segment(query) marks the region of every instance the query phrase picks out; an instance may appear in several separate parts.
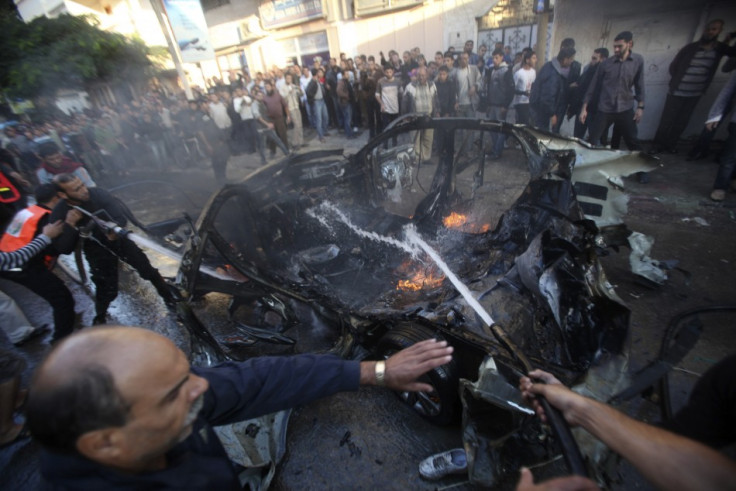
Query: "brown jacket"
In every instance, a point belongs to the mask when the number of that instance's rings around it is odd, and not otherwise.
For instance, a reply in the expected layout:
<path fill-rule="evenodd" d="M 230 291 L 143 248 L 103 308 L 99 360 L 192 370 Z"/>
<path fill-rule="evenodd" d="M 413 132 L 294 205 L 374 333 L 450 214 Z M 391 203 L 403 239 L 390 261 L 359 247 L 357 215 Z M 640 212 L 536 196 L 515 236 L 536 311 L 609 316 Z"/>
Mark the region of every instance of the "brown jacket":
<path fill-rule="evenodd" d="M 338 101 L 341 105 L 349 104 L 351 102 L 351 96 L 352 92 L 350 87 L 348 85 L 350 84 L 348 77 L 345 76 L 338 81 L 336 93 L 337 93 Z"/>

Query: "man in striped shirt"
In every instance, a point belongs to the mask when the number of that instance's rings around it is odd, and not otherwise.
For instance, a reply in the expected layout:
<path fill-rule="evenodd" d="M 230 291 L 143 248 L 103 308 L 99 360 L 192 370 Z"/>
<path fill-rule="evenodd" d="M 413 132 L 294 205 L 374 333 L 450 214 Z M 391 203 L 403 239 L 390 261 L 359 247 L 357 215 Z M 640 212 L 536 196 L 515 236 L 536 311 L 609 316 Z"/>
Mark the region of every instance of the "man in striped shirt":
<path fill-rule="evenodd" d="M 51 244 L 51 240 L 59 236 L 63 230 L 64 222 L 58 219 L 55 223 L 50 223 L 43 227 L 42 233 L 37 236 L 29 243 L 25 246 L 12 252 L 0 252 L 0 271 L 8 271 L 8 270 L 21 267 Z"/>
<path fill-rule="evenodd" d="M 11 344 L 19 345 L 31 339 L 48 333 L 48 329 L 32 327 L 28 320 L 12 298 L 0 290 L 0 326 Z M 60 220 L 56 222 L 48 224 L 43 227 L 42 232 L 29 243 L 23 247 L 10 252 L 0 252 L 0 271 L 6 271 L 16 268 L 21 268 L 30 260 L 39 254 L 51 244 L 52 239 L 58 236 L 63 229 L 63 222 Z M 4 443 L 2 435 L 5 430 L 0 428 L 0 444 Z M 0 340 L 0 351 L 2 351 L 2 345 L 7 344 Z M 0 379 L 4 375 L 0 372 Z M 4 422 L 0 421 L 0 427 Z"/>
<path fill-rule="evenodd" d="M 384 68 L 385 76 L 378 81 L 375 95 L 380 107 L 382 123 L 382 127 L 384 128 L 399 116 L 402 93 L 401 81 L 394 77 L 394 70 L 392 66 Z"/>
<path fill-rule="evenodd" d="M 690 118 L 700 98 L 708 88 L 723 56 L 736 56 L 736 47 L 731 47 L 717 40 L 724 26 L 723 20 L 714 20 L 708 23 L 704 32 L 699 40 L 686 46 L 679 51 L 669 66 L 671 77 L 668 94 L 655 137 L 652 153 L 659 153 L 663 152 L 676 153 L 677 141 L 687 126 Z"/>
<path fill-rule="evenodd" d="M 6 445 L 24 437 L 23 430 L 25 426 L 21 423 L 14 423 L 14 413 L 17 405 L 22 399 L 20 395 L 20 379 L 25 366 L 25 361 L 8 343 L 12 343 L 18 345 L 39 334 L 43 334 L 48 331 L 41 328 L 33 328 L 13 300 L 0 290 L 0 321 L 2 321 L 2 332 L 0 332 L 0 445 Z M 10 269 L 22 267 L 31 259 L 39 254 L 51 244 L 52 239 L 60 235 L 63 229 L 62 219 L 43 227 L 42 232 L 24 247 L 11 252 L 0 252 L 0 271 L 6 271 Z"/>

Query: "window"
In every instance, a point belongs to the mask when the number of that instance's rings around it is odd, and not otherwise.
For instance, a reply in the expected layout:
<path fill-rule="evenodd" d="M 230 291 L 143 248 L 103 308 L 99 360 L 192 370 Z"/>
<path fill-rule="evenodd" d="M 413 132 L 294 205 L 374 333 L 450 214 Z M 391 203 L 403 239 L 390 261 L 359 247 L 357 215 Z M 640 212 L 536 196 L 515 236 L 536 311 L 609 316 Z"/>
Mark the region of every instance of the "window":
<path fill-rule="evenodd" d="M 203 11 L 207 11 L 218 7 L 230 4 L 230 0 L 200 0 Z"/>
<path fill-rule="evenodd" d="M 354 0 L 355 12 L 355 16 L 365 16 L 377 14 L 411 7 L 423 4 L 423 0 Z"/>

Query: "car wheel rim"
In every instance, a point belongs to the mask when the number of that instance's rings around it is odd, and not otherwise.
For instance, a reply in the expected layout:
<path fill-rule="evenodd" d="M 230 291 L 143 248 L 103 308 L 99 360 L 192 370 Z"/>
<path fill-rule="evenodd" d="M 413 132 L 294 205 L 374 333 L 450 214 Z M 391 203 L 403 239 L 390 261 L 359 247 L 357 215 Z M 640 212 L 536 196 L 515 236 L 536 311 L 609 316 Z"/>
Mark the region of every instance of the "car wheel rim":
<path fill-rule="evenodd" d="M 425 417 L 431 417 L 439 415 L 442 410 L 442 402 L 440 396 L 429 377 L 425 375 L 417 380 L 431 386 L 432 390 L 428 392 L 408 392 L 410 391 L 397 392 L 397 394 L 402 401 L 416 412 Z M 396 352 L 392 351 L 384 354 L 384 359 L 387 359 Z"/>

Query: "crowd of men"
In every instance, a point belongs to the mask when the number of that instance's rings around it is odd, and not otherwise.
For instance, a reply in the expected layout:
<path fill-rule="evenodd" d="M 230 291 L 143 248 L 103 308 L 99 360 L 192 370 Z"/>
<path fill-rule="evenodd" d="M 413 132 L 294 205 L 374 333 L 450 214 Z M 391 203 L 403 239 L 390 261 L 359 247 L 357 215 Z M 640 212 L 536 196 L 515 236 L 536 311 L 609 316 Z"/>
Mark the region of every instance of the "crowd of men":
<path fill-rule="evenodd" d="M 123 206 L 96 182 L 109 182 L 140 164 L 163 170 L 197 165 L 209 159 L 217 181 L 225 182 L 228 158 L 233 154 L 256 153 L 263 165 L 280 150 L 286 156 L 308 144 L 304 132 L 312 128 L 319 143 L 325 142 L 331 129 L 352 140 L 364 129 L 374 138 L 401 115 L 417 113 L 437 117 L 479 117 L 531 125 L 558 133 L 565 118 L 574 119 L 574 136 L 605 145 L 612 126 L 611 146 L 617 149 L 622 138 L 629 150 L 641 150 L 636 126 L 645 115 L 645 59 L 634 51 L 633 33 L 625 31 L 615 36 L 611 54 L 606 47 L 596 48 L 585 68 L 576 60 L 575 40 L 564 39 L 557 54 L 537 72 L 535 50 L 526 48 L 512 57 L 511 48 L 498 44 L 491 50 L 467 40 L 462 51 L 437 52 L 430 58 L 417 49 L 370 56 L 314 59 L 311 66 L 274 67 L 266 73 L 231 73 L 228 83 L 214 78 L 193 100 L 169 98 L 155 92 L 116 108 L 106 107 L 46 120 L 5 125 L 0 158 L 0 196 L 9 226 L 0 243 L 0 260 L 4 278 L 22 284 L 49 302 L 54 314 L 53 343 L 58 345 L 39 372 L 27 409 L 33 432 L 49 452 L 44 461 L 44 478 L 51 483 L 73 487 L 186 487 L 196 481 L 202 489 L 236 486 L 237 477 L 209 426 L 285 408 L 361 384 L 386 385 L 396 390 L 429 390 L 415 378 L 449 360 L 452 350 L 443 342 L 422 342 L 384 362 L 355 362 L 305 355 L 283 360 L 267 359 L 212 369 L 191 370 L 182 353 L 166 340 L 143 330 L 112 328 L 69 336 L 75 328 L 75 301 L 62 281 L 50 271 L 56 255 L 71 253 L 82 241 L 81 229 L 89 236 L 82 245 L 96 287 L 94 324 L 106 324 L 108 307 L 117 295 L 118 259 L 124 260 L 151 282 L 168 306 L 181 300 L 134 243 L 113 231 L 128 220 Z M 681 49 L 670 66 L 672 81 L 651 152 L 677 152 L 677 142 L 724 56 L 736 56 L 736 49 L 718 40 L 725 23 L 714 19 L 699 40 Z M 23 430 L 11 422 L 18 396 L 19 365 L 6 345 L 0 348 L 2 402 L 0 445 L 14 441 Z M 46 330 L 32 327 L 9 298 L 0 292 L 0 314 L 4 320 L 0 337 L 17 346 Z M 736 119 L 732 119 L 711 200 L 721 201 L 736 175 Z M 692 158 L 701 157 L 736 93 L 735 73 L 714 104 Z M 491 159 L 500 159 L 506 146 L 504 135 L 496 135 L 486 150 Z M 523 391 L 563 399 L 575 399 L 522 380 Z M 90 215 L 102 211 L 114 228 L 90 228 Z M 428 157 L 432 152 L 432 134 L 423 134 L 419 151 Z M 733 467 L 719 460 L 719 477 L 732 475 Z M 697 445 L 692 454 L 713 456 Z M 131 365 L 130 352 L 140 357 Z M 273 389 L 287 384 L 290 391 Z"/>
<path fill-rule="evenodd" d="M 401 114 L 420 113 L 432 116 L 485 118 L 531 125 L 558 133 L 565 119 L 574 119 L 573 137 L 586 138 L 595 145 L 608 145 L 609 129 L 614 128 L 610 146 L 618 149 L 622 138 L 629 150 L 641 150 L 637 128 L 645 113 L 645 60 L 634 49 L 633 33 L 624 30 L 614 38 L 611 57 L 608 47 L 594 49 L 589 63 L 583 68 L 572 37 L 564 39 L 557 54 L 538 71 L 535 51 L 528 47 L 512 56 L 510 47 L 497 42 L 492 51 L 482 44 L 476 54 L 472 39 L 466 42 L 462 51 L 449 50 L 425 56 L 418 47 L 401 54 L 391 49 L 387 58 L 362 55 L 351 58 L 342 53 L 339 58 L 314 58 L 310 66 L 273 67 L 265 73 L 230 72 L 228 83 L 215 77 L 207 81 L 207 90 L 195 88 L 196 99 L 168 98 L 154 92 L 116 108 L 106 107 L 42 122 L 7 126 L 2 139 L 15 158 L 14 166 L 31 184 L 49 181 L 53 174 L 67 171 L 72 162 L 83 163 L 92 178 L 85 183 L 92 186 L 94 178 L 128 173 L 131 168 L 141 164 L 156 169 L 195 166 L 209 159 L 217 181 L 224 182 L 229 155 L 257 152 L 263 165 L 279 150 L 286 155 L 308 144 L 304 130 L 313 129 L 319 142 L 326 142 L 329 128 L 355 139 L 364 128 L 372 139 Z M 719 40 L 725 24 L 720 19 L 709 22 L 701 38 L 680 50 L 670 65 L 671 80 L 665 106 L 650 152 L 674 152 L 700 98 L 705 93 L 723 57 L 736 55 L 736 49 Z M 702 140 L 692 151 L 691 158 L 704 157 L 712 131 L 704 129 Z M 500 134 L 486 150 L 492 158 L 500 158 L 506 143 Z M 55 148 L 72 161 L 55 165 L 44 158 Z M 728 72 L 736 63 L 734 57 L 723 68 Z M 712 199 L 723 200 L 722 192 L 714 192 Z"/>

